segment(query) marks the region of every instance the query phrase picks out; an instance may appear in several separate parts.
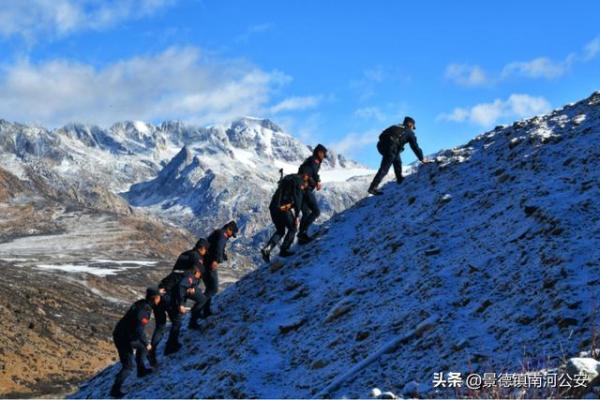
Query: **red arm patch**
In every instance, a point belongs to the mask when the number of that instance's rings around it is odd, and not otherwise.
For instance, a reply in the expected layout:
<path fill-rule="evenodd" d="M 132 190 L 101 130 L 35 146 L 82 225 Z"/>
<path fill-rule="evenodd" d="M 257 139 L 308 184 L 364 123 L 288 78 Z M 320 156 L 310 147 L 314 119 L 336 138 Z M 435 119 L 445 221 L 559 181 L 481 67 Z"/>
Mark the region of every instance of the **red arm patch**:
<path fill-rule="evenodd" d="M 148 324 L 149 322 L 149 318 L 148 318 L 145 317 L 141 319 L 141 323 L 143 327 L 144 326 Z"/>

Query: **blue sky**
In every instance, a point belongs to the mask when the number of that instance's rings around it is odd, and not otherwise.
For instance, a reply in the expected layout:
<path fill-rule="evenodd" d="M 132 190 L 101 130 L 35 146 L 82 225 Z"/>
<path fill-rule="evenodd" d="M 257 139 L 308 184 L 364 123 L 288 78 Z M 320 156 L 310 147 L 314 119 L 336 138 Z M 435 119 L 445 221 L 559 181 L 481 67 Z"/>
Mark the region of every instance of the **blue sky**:
<path fill-rule="evenodd" d="M 374 146 L 379 131 L 409 114 L 417 120 L 417 136 L 426 153 L 461 144 L 495 125 L 538 114 L 585 97 L 600 89 L 600 30 L 596 19 L 600 12 L 599 2 L 505 1 L 499 2 L 297 1 L 91 0 L 2 0 L 0 12 L 0 118 L 55 127 L 71 121 L 91 122 L 104 126 L 126 119 L 156 122 L 173 118 L 203 125 L 222 122 L 244 115 L 269 117 L 305 142 L 327 144 L 372 167 L 380 161 Z M 405 161 L 415 160 L 411 154 L 405 154 Z"/>

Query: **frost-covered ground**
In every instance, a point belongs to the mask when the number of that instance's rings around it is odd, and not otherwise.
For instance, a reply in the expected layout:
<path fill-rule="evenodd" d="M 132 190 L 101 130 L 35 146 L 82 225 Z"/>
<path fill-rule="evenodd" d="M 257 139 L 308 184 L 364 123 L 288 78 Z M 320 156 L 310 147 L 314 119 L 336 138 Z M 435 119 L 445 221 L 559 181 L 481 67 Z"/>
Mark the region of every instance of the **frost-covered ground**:
<path fill-rule="evenodd" d="M 374 386 L 397 393 L 410 389 L 429 396 L 445 394 L 433 392 L 432 380 L 434 372 L 512 372 L 553 366 L 591 346 L 593 325 L 599 323 L 597 306 L 600 298 L 600 98 L 600 91 L 588 99 L 544 116 L 493 130 L 458 148 L 438 153 L 435 163 L 419 167 L 401 186 L 387 184 L 384 196 L 364 199 L 346 211 L 336 215 L 324 227 L 324 234 L 280 268 L 263 265 L 217 296 L 218 315 L 208 320 L 202 332 L 183 330 L 184 350 L 164 360 L 159 372 L 144 379 L 129 379 L 130 396 L 139 398 L 186 397 L 311 397 L 316 395 L 366 397 Z M 106 397 L 119 364 L 115 364 L 88 382 L 74 397 Z M 356 375 L 332 388 L 332 382 L 372 355 L 380 355 Z"/>

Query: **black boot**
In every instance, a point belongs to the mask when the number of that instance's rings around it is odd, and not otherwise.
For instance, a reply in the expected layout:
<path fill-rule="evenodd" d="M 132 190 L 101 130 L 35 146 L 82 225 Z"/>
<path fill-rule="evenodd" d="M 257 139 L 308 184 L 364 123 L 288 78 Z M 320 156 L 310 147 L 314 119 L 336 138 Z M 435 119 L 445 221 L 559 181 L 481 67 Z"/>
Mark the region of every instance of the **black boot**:
<path fill-rule="evenodd" d="M 113 385 L 111 389 L 110 394 L 111 397 L 119 399 L 124 397 L 127 393 L 123 392 L 120 387 L 121 386 Z"/>
<path fill-rule="evenodd" d="M 404 177 L 399 177 L 401 178 L 397 178 L 396 181 L 398 185 L 402 184 L 403 180 L 404 182 Z"/>
<path fill-rule="evenodd" d="M 157 360 L 155 348 L 153 347 L 151 351 L 148 354 L 148 360 L 152 368 L 157 368 L 158 366 L 158 360 Z"/>
<path fill-rule="evenodd" d="M 373 188 L 369 188 L 368 193 L 374 195 L 383 195 L 383 192 L 377 189 L 372 187 Z"/>
<path fill-rule="evenodd" d="M 205 319 L 211 316 L 216 315 L 215 311 L 214 313 L 211 307 L 206 307 L 203 311 L 201 318 L 204 319 Z"/>
<path fill-rule="evenodd" d="M 188 329 L 193 330 L 199 330 L 201 329 L 201 325 L 199 324 L 198 324 L 197 320 L 190 320 L 190 322 L 188 326 Z"/>
<path fill-rule="evenodd" d="M 289 257 L 294 255 L 295 253 L 290 251 L 287 249 L 282 249 L 279 254 L 282 257 Z"/>
<path fill-rule="evenodd" d="M 167 343 L 166 347 L 165 345 L 165 350 L 164 352 L 165 356 L 176 353 L 177 352 L 181 349 L 182 346 L 181 343 L 175 342 L 177 343 Z"/>
<path fill-rule="evenodd" d="M 138 368 L 137 373 L 138 378 L 142 378 L 152 373 L 153 371 L 152 369 L 143 367 L 144 368 Z"/>
<path fill-rule="evenodd" d="M 270 251 L 271 251 L 270 247 L 266 247 L 262 249 L 261 250 L 261 254 L 264 261 L 268 263 L 270 262 Z"/>
<path fill-rule="evenodd" d="M 298 244 L 302 245 L 307 244 L 314 240 L 314 238 L 310 236 L 305 232 L 302 232 L 297 235 L 298 240 Z"/>

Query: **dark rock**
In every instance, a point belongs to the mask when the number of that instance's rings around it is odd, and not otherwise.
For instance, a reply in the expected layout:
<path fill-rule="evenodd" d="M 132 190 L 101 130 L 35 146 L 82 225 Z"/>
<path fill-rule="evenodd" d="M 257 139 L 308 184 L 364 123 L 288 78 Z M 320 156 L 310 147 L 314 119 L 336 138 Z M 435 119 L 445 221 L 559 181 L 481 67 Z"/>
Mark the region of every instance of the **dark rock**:
<path fill-rule="evenodd" d="M 326 360 L 320 359 L 312 363 L 310 367 L 312 369 L 319 369 L 323 368 L 328 365 L 328 362 Z"/>
<path fill-rule="evenodd" d="M 566 328 L 571 326 L 575 326 L 579 323 L 577 319 L 569 317 L 565 317 L 567 318 L 560 318 L 557 323 L 560 328 Z"/>
<path fill-rule="evenodd" d="M 271 272 L 275 272 L 281 269 L 284 265 L 282 262 L 273 262 L 275 263 L 271 264 L 270 270 Z"/>
<path fill-rule="evenodd" d="M 491 300 L 487 299 L 480 305 L 480 307 L 475 311 L 478 313 L 483 313 L 488 307 L 492 305 L 492 304 Z"/>
<path fill-rule="evenodd" d="M 279 326 L 279 330 L 281 334 L 286 334 L 290 332 L 298 330 L 300 327 L 306 323 L 306 319 L 302 319 L 298 320 L 289 322 Z"/>
<path fill-rule="evenodd" d="M 536 212 L 539 208 L 540 207 L 530 205 L 524 207 L 524 211 L 527 216 L 530 216 Z"/>

